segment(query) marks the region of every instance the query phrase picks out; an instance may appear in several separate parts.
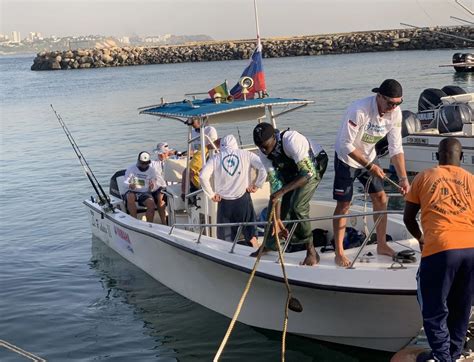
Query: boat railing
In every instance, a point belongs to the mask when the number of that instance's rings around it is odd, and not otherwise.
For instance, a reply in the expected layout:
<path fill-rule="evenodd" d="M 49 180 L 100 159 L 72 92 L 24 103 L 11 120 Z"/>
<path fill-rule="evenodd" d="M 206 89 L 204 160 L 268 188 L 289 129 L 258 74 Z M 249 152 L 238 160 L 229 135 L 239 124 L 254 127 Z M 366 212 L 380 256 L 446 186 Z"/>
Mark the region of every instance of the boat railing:
<path fill-rule="evenodd" d="M 294 233 L 298 224 L 302 222 L 312 222 L 330 220 L 345 218 L 352 218 L 372 216 L 395 215 L 403 215 L 403 210 L 387 210 L 383 211 L 359 212 L 342 215 L 331 215 L 295 220 L 282 220 L 283 224 L 292 224 L 286 241 L 285 242 L 282 252 L 285 252 Z M 199 227 L 199 235 L 196 243 L 200 243 L 204 230 L 209 227 L 238 227 L 236 235 L 232 243 L 229 253 L 234 253 L 235 246 L 240 236 L 243 227 L 248 226 L 264 226 L 269 223 L 266 221 L 257 221 L 253 222 L 221 223 L 198 224 L 184 223 L 175 224 L 171 226 L 169 233 L 170 236 L 177 227 L 186 228 L 194 228 Z M 362 251 L 370 240 L 372 235 L 375 231 L 377 226 L 382 219 L 382 217 L 378 217 L 375 221 L 373 226 L 367 234 L 363 242 L 359 248 L 356 255 L 348 269 L 354 269 L 354 265 Z M 279 262 L 279 258 L 275 262 Z"/>

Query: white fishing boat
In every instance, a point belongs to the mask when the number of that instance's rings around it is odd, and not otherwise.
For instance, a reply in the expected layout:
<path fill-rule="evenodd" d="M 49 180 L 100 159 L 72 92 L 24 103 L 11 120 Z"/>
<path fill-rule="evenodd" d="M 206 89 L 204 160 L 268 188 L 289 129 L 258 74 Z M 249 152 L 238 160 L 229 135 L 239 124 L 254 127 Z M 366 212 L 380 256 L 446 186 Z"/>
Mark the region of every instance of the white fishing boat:
<path fill-rule="evenodd" d="M 218 313 L 232 317 L 256 259 L 248 255 L 255 250 L 250 247 L 216 239 L 216 204 L 199 191 L 186 194 L 186 203 L 181 200 L 181 172 L 188 159 L 168 161 L 165 165 L 165 177 L 170 184 L 167 188 L 169 225 L 148 222 L 128 216 L 121 196 L 124 192 L 122 184 L 123 172 L 116 173 L 110 182 L 110 202 L 93 199 L 83 201 L 88 211 L 93 234 L 126 259 L 175 292 Z M 321 261 L 317 267 L 300 266 L 299 262 L 304 259 L 305 252 L 285 253 L 284 260 L 289 283 L 295 296 L 304 307 L 301 313 L 290 312 L 287 332 L 320 340 L 386 351 L 396 351 L 408 343 L 419 333 L 422 323 L 416 296 L 416 273 L 419 261 L 405 264 L 393 261 L 391 257 L 377 255 L 374 244 L 346 251 L 353 264 L 349 269 L 335 266 L 333 252 L 322 253 L 320 248 Z M 210 99 L 168 103 L 143 109 L 139 112 L 186 123 L 197 117 L 205 126 L 240 121 L 253 121 L 249 127 L 264 119 L 275 124 L 278 117 L 312 103 L 306 100 L 273 98 L 260 98 L 217 104 Z M 253 283 L 238 320 L 251 326 L 273 330 L 282 330 L 286 297 L 286 290 L 277 252 L 270 252 L 262 257 Z M 394 241 L 390 245 L 397 251 L 407 249 L 414 250 L 419 260 L 418 242 L 410 237 L 398 212 L 389 212 L 388 231 Z M 311 202 L 312 227 L 328 230 L 331 237 L 334 202 L 320 201 L 321 195 L 316 192 L 316 199 Z M 366 230 L 369 237 L 374 227 L 370 210 L 364 213 L 364 208 L 354 206 L 351 211 L 350 226 L 360 230 Z M 269 197 L 269 185 L 252 195 L 257 214 L 267 205 Z M 196 204 L 187 201 L 192 196 L 197 196 Z M 201 141 L 204 146 L 204 134 L 201 126 Z M 193 141 L 189 130 L 189 145 Z"/>
<path fill-rule="evenodd" d="M 439 143 L 443 138 L 450 137 L 455 137 L 461 142 L 463 149 L 463 157 L 461 161 L 461 167 L 474 174 L 474 98 L 474 93 L 463 94 L 440 97 L 441 104 L 433 109 L 429 109 L 419 112 L 415 116 L 413 113 L 404 111 L 404 117 L 402 130 L 404 154 L 407 172 L 413 174 L 415 174 L 427 168 L 434 167 L 438 164 L 436 154 Z M 380 158 L 381 166 L 388 171 L 390 168 L 390 160 L 387 154 Z M 382 141 L 379 145 L 379 149 L 383 150 Z"/>

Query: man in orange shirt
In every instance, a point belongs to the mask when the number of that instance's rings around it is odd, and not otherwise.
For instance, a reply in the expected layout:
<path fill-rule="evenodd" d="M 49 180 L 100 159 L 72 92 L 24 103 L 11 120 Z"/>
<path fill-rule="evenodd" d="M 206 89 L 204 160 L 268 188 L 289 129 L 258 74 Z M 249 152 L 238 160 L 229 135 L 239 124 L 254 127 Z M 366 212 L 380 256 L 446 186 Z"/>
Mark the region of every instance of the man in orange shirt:
<path fill-rule="evenodd" d="M 460 358 L 468 325 L 474 289 L 474 176 L 459 166 L 463 156 L 461 143 L 455 138 L 445 138 L 440 142 L 437 155 L 439 165 L 418 174 L 413 181 L 411 189 L 407 195 L 404 213 L 404 222 L 409 232 L 419 241 L 422 254 L 418 276 L 418 300 L 420 304 L 425 332 L 432 351 L 419 356 L 416 361 L 423 361 L 431 358 L 440 361 L 453 361 Z M 421 207 L 421 217 L 422 233 L 416 220 L 416 216 Z"/>

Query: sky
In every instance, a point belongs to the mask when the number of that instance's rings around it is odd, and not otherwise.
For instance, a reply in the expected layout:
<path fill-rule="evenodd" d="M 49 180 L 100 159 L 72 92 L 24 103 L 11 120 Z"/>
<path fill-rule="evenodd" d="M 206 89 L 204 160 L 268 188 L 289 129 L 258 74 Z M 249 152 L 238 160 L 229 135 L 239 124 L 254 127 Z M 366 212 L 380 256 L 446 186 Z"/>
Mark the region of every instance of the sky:
<path fill-rule="evenodd" d="M 170 34 L 183 35 L 206 34 L 217 40 L 246 39 L 255 38 L 255 26 L 253 0 L 75 0 L 0 0 L 0 33 L 10 35 L 12 31 L 20 31 L 23 38 L 30 32 L 39 32 L 46 36 L 107 35 L 105 36 L 156 35 Z M 451 0 L 276 0 L 257 0 L 261 37 L 279 37 L 372 30 L 403 28 L 400 22 L 418 26 L 459 25 L 464 23 L 450 18 L 450 15 L 474 22 L 474 17 Z M 469 9 L 474 9 L 474 0 L 461 0 Z"/>

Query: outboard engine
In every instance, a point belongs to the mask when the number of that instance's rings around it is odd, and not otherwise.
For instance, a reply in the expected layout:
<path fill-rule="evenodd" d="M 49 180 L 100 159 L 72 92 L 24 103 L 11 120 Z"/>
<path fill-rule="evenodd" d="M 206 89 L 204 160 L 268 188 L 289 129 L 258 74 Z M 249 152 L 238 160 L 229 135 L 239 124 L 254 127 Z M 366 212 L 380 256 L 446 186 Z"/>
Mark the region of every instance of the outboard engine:
<path fill-rule="evenodd" d="M 444 86 L 441 90 L 447 95 L 450 96 L 462 94 L 466 94 L 467 92 L 462 88 L 458 86 L 452 85 L 446 85 L 448 86 Z"/>
<path fill-rule="evenodd" d="M 464 123 L 472 123 L 473 112 L 472 108 L 468 104 L 462 103 L 455 103 L 453 104 L 445 105 L 437 112 L 435 118 L 428 127 L 431 128 L 437 128 L 440 133 L 458 132 L 462 131 Z"/>
<path fill-rule="evenodd" d="M 440 89 L 432 88 L 428 88 L 423 91 L 420 95 L 418 102 L 418 112 L 427 110 L 431 110 L 437 108 L 442 103 L 440 98 L 447 96 L 445 92 Z"/>
<path fill-rule="evenodd" d="M 422 129 L 421 123 L 416 114 L 412 112 L 407 110 L 403 110 L 402 113 L 402 127 L 401 134 L 402 132 L 402 137 L 406 137 L 407 135 L 412 134 L 418 132 L 420 132 Z"/>
<path fill-rule="evenodd" d="M 407 110 L 402 110 L 402 126 L 401 133 L 403 138 L 410 134 L 421 131 L 422 129 L 420 121 L 415 113 Z M 385 136 L 376 143 L 375 147 L 376 153 L 378 157 L 382 157 L 388 153 L 388 143 L 387 136 Z"/>
<path fill-rule="evenodd" d="M 474 54 L 470 53 L 455 53 L 452 58 L 452 62 L 454 66 L 455 71 L 458 72 L 472 72 L 474 69 Z M 471 63 L 472 61 L 473 65 L 473 66 L 457 66 L 454 64 L 459 63 Z"/>

